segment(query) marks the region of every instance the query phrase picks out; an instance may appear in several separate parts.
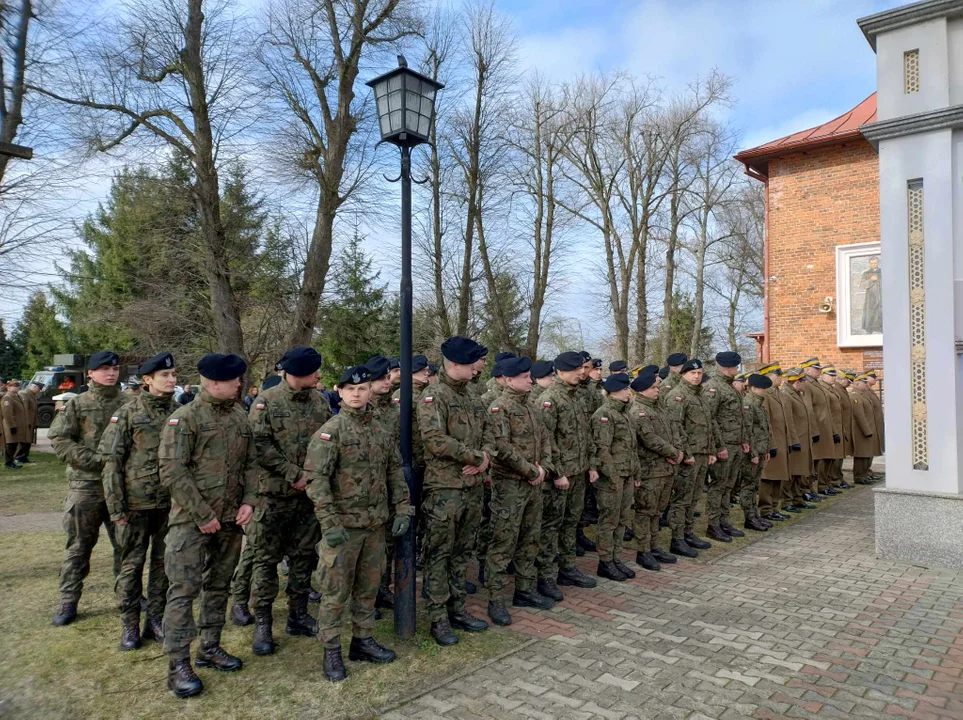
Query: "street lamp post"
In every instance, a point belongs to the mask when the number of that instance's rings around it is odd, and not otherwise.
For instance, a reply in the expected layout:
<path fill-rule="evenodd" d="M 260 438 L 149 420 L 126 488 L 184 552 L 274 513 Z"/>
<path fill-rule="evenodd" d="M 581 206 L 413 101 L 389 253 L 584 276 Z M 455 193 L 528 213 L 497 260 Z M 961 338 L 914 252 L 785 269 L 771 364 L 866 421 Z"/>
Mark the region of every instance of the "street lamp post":
<path fill-rule="evenodd" d="M 411 148 L 430 141 L 430 129 L 434 119 L 436 93 L 443 85 L 408 68 L 404 56 L 398 56 L 399 66 L 367 83 L 374 91 L 381 137 L 381 141 L 397 145 L 401 152 L 401 169 L 399 177 L 393 181 L 401 181 L 401 245 L 402 259 L 400 295 L 401 427 L 400 440 L 404 475 L 413 503 L 417 509 L 419 488 L 414 478 L 412 458 L 412 292 L 411 269 Z M 415 535 L 417 523 L 416 517 L 405 534 L 395 544 L 395 630 L 400 639 L 411 639 L 415 632 Z"/>

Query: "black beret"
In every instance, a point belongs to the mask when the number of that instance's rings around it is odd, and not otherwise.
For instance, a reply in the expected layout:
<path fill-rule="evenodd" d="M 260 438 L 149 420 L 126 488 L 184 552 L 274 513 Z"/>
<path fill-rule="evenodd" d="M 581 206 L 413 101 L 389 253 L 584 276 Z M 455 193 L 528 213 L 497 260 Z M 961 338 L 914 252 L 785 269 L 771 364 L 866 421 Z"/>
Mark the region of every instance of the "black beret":
<path fill-rule="evenodd" d="M 400 359 L 395 357 L 388 358 L 389 365 L 389 369 L 393 370 L 394 369 L 400 369 L 401 365 Z"/>
<path fill-rule="evenodd" d="M 428 362 L 428 367 L 430 375 L 434 375 L 437 374 L 438 370 L 437 366 L 432 363 Z"/>
<path fill-rule="evenodd" d="M 737 367 L 741 362 L 741 356 L 735 352 L 728 351 L 717 353 L 715 359 L 717 365 L 727 368 Z"/>
<path fill-rule="evenodd" d="M 592 360 L 592 367 L 595 368 L 601 368 L 603 363 L 601 359 L 597 358 Z"/>
<path fill-rule="evenodd" d="M 366 365 L 359 365 L 348 368 L 344 371 L 339 379 L 338 384 L 338 388 L 348 385 L 359 385 L 373 380 L 370 368 Z M 377 355 L 376 358 L 380 358 L 387 367 L 387 359 Z"/>
<path fill-rule="evenodd" d="M 554 373 L 554 364 L 550 361 L 543 360 L 534 363 L 531 370 L 532 377 L 535 379 L 546 377 Z"/>
<path fill-rule="evenodd" d="M 481 358 L 487 356 L 487 348 L 468 338 L 459 336 L 455 336 L 446 340 L 441 346 L 441 350 L 444 357 L 452 362 L 465 365 L 474 363 Z"/>
<path fill-rule="evenodd" d="M 582 365 L 588 362 L 592 359 L 590 353 L 584 350 L 579 353 L 582 360 Z"/>
<path fill-rule="evenodd" d="M 215 381 L 228 381 L 242 377 L 248 368 L 244 359 L 234 354 L 225 355 L 221 354 L 209 354 L 201 358 L 197 365 L 198 372 L 204 378 Z"/>
<path fill-rule="evenodd" d="M 518 356 L 514 353 L 510 352 L 500 352 L 495 355 L 495 363 L 500 362 L 503 360 L 515 358 Z"/>
<path fill-rule="evenodd" d="M 388 359 L 380 355 L 376 355 L 368 359 L 364 365 L 367 369 L 370 376 L 361 382 L 371 381 L 375 381 L 387 375 L 390 369 L 390 363 Z M 357 381 L 353 384 L 359 384 Z"/>
<path fill-rule="evenodd" d="M 602 382 L 603 389 L 608 393 L 616 392 L 630 387 L 631 380 L 627 373 L 618 373 L 607 376 Z"/>
<path fill-rule="evenodd" d="M 502 370 L 503 377 L 515 377 L 531 371 L 533 364 L 529 358 L 524 356 L 506 359 L 501 362 Z"/>
<path fill-rule="evenodd" d="M 171 369 L 175 367 L 174 359 L 171 353 L 167 352 L 163 352 L 149 359 L 142 364 L 139 371 L 140 375 L 148 375 L 160 370 Z"/>
<path fill-rule="evenodd" d="M 311 375 L 321 367 L 322 362 L 322 358 L 319 352 L 311 347 L 302 346 L 293 348 L 287 351 L 280 362 L 281 369 L 295 377 L 303 377 Z"/>
<path fill-rule="evenodd" d="M 503 377 L 503 361 L 497 361 L 494 365 L 491 371 L 491 377 L 496 378 Z"/>
<path fill-rule="evenodd" d="M 669 376 L 670 370 L 669 366 L 665 366 L 659 370 L 658 374 L 661 379 L 664 380 Z"/>
<path fill-rule="evenodd" d="M 264 380 L 261 386 L 261 390 L 266 390 L 271 388 L 280 384 L 282 379 L 279 375 L 273 375 Z"/>
<path fill-rule="evenodd" d="M 748 377 L 748 383 L 751 387 L 763 389 L 771 388 L 773 384 L 771 379 L 763 375 L 756 373 L 753 374 Z"/>
<path fill-rule="evenodd" d="M 682 367 L 680 372 L 683 374 L 690 371 L 695 370 L 699 370 L 703 369 L 703 364 L 701 360 L 694 358 L 690 360 L 686 360 Z"/>
<path fill-rule="evenodd" d="M 672 366 L 684 365 L 688 361 L 688 356 L 684 353 L 674 353 L 669 355 L 666 361 L 667 365 Z"/>
<path fill-rule="evenodd" d="M 413 356 L 411 362 L 411 372 L 414 373 L 429 367 L 429 363 L 426 355 L 421 354 Z"/>
<path fill-rule="evenodd" d="M 584 361 L 581 353 L 573 351 L 568 351 L 560 354 L 555 358 L 554 363 L 557 370 L 564 371 L 573 371 L 580 368 Z"/>
<path fill-rule="evenodd" d="M 655 384 L 656 377 L 656 373 L 641 373 L 631 382 L 631 387 L 634 391 L 639 392 L 645 391 Z"/>
<path fill-rule="evenodd" d="M 661 371 L 658 365 L 646 365 L 640 370 L 638 374 L 647 374 L 645 373 L 657 374 Z"/>
<path fill-rule="evenodd" d="M 119 365 L 119 358 L 117 354 L 112 351 L 104 350 L 93 354 L 89 361 L 87 369 L 90 370 L 95 370 L 104 366 L 115 366 Z"/>
<path fill-rule="evenodd" d="M 614 373 L 619 372 L 625 371 L 627 369 L 627 365 L 626 361 L 622 360 L 616 360 L 611 362 L 608 367 L 609 371 Z"/>

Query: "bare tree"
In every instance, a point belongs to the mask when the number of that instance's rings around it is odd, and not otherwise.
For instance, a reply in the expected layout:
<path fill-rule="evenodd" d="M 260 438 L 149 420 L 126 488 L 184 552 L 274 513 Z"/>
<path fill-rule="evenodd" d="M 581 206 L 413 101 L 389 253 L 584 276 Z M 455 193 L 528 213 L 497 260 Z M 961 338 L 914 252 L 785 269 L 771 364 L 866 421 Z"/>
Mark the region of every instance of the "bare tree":
<path fill-rule="evenodd" d="M 30 34 L 30 24 L 34 17 L 34 9 L 32 0 L 21 0 L 14 8 L 13 3 L 0 3 L 0 37 L 4 38 L 3 48 L 0 52 L 0 80 L 2 87 L 0 94 L 0 142 L 11 143 L 16 139 L 24 120 L 23 113 L 26 88 L 26 74 L 28 55 L 28 38 Z M 0 188 L 3 187 L 7 167 L 11 159 L 9 155 L 0 155 Z"/>

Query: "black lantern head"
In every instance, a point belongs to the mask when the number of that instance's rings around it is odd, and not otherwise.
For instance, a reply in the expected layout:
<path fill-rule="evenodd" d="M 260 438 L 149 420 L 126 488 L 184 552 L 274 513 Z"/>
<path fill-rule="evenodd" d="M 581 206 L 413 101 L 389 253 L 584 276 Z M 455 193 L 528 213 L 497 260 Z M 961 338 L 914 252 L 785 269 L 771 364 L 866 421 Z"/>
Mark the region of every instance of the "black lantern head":
<path fill-rule="evenodd" d="M 429 141 L 431 125 L 434 120 L 436 92 L 445 86 L 408 68 L 404 56 L 399 56 L 399 67 L 365 83 L 374 89 L 380 130 L 382 140 L 400 146 L 412 147 Z"/>

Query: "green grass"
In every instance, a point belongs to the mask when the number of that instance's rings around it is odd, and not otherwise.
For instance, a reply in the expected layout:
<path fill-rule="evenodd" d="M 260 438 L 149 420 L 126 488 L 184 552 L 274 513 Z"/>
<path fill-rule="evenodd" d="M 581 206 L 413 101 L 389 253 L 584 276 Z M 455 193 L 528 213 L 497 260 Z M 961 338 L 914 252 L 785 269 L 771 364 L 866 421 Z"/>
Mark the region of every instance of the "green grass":
<path fill-rule="evenodd" d="M 31 458 L 34 462 L 23 466 L 20 470 L 0 469 L 0 515 L 16 515 L 28 513 L 57 512 L 63 510 L 63 502 L 67 492 L 67 484 L 65 466 L 52 454 L 31 452 Z"/>
<path fill-rule="evenodd" d="M 325 719 L 373 717 L 380 708 L 452 674 L 523 643 L 526 638 L 498 628 L 479 635 L 462 634 L 459 645 L 441 650 L 427 634 L 424 618 L 419 618 L 419 632 L 412 642 L 400 643 L 393 635 L 391 613 L 378 624 L 375 637 L 398 652 L 398 661 L 386 667 L 347 662 L 349 680 L 337 685 L 326 682 L 322 673 L 322 645 L 316 639 L 287 637 L 284 633 L 284 601 L 280 601 L 274 630 L 281 649 L 272 657 L 253 657 L 250 648 L 252 629 L 226 625 L 223 640 L 224 647 L 246 662 L 240 673 L 225 674 L 210 670 L 198 671 L 206 687 L 201 696 L 185 701 L 174 698 L 166 688 L 167 661 L 158 644 L 149 642 L 136 652 L 121 652 L 118 648 L 120 625 L 114 608 L 109 549 L 106 538 L 97 546 L 76 623 L 61 629 L 49 624 L 55 608 L 58 572 L 62 551 L 62 537 L 54 533 L 0 533 L 0 594 L 5 600 L 0 611 L 0 717 L 51 718 L 215 718 L 219 719 L 316 717 Z"/>

